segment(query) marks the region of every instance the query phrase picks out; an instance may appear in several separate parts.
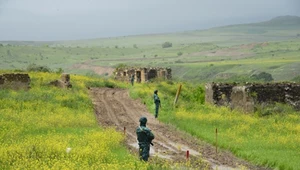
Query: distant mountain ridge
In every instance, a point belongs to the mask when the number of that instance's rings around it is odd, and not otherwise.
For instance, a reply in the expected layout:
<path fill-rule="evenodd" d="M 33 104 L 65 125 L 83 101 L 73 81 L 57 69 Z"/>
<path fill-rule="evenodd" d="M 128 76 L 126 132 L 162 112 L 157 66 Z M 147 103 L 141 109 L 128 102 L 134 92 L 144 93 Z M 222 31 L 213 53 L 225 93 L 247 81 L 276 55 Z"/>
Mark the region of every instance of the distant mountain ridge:
<path fill-rule="evenodd" d="M 149 34 L 134 35 L 128 36 L 122 36 L 122 38 L 125 41 L 124 37 L 136 39 L 137 37 L 142 39 L 144 37 L 158 40 L 160 39 L 156 37 L 167 36 L 173 36 L 177 38 L 181 39 L 185 36 L 186 38 L 191 36 L 195 37 L 200 35 L 201 37 L 206 36 L 210 42 L 210 35 L 218 35 L 229 34 L 233 35 L 233 36 L 237 34 L 242 35 L 255 35 L 260 36 L 266 33 L 270 33 L 273 30 L 272 36 L 278 37 L 281 39 L 286 39 L 286 37 L 280 38 L 280 36 L 286 36 L 289 38 L 295 35 L 300 34 L 300 16 L 292 16 L 288 15 L 286 16 L 279 16 L 266 21 L 254 23 L 242 24 L 229 25 L 217 27 L 214 27 L 209 29 L 205 29 L 190 31 L 185 31 L 174 33 Z M 63 41 L 0 41 L 0 43 L 4 44 L 19 45 L 49 45 L 59 43 L 59 44 L 80 41 L 86 44 L 92 44 L 96 41 L 102 42 L 111 39 L 109 38 L 98 38 L 96 37 L 92 39 L 65 40 Z M 268 38 L 263 40 L 259 40 L 258 42 L 264 41 L 268 41 Z M 110 37 L 113 39 L 118 39 L 118 37 Z M 139 41 L 132 43 L 140 43 Z M 281 31 L 279 34 L 278 30 Z M 268 35 L 270 38 L 270 34 Z"/>
<path fill-rule="evenodd" d="M 282 27 L 286 26 L 290 27 L 291 26 L 295 27 L 299 26 L 299 30 L 300 28 L 300 17 L 298 16 L 292 16 L 289 15 L 285 16 L 279 16 L 266 21 L 260 22 L 251 23 L 243 24 L 225 25 L 226 26 L 214 27 L 210 29 L 218 29 L 218 30 L 223 28 L 238 27 L 254 27 L 258 26 L 271 27 Z"/>
<path fill-rule="evenodd" d="M 292 16 L 288 15 L 286 16 L 279 16 L 272 19 L 268 21 L 257 23 L 255 24 L 254 22 L 254 25 L 261 25 L 268 26 L 266 25 L 273 26 L 278 26 L 287 25 L 292 26 L 290 25 L 296 26 L 300 26 L 300 17 L 298 16 Z M 299 28 L 300 30 L 300 27 Z"/>

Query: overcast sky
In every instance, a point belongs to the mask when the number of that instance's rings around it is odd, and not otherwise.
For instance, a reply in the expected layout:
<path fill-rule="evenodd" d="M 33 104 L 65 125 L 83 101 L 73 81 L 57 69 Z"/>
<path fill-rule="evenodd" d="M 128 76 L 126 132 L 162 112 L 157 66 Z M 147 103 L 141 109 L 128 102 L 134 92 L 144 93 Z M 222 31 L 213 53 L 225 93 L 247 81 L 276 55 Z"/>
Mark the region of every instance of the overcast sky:
<path fill-rule="evenodd" d="M 67 40 L 109 37 L 144 34 L 175 32 L 189 30 L 204 29 L 218 26 L 243 23 L 259 22 L 271 19 L 271 18 L 284 15 L 293 15 L 300 16 L 300 0 L 0 0 L 0 40 L 37 40 L 41 41 L 54 40 Z"/>

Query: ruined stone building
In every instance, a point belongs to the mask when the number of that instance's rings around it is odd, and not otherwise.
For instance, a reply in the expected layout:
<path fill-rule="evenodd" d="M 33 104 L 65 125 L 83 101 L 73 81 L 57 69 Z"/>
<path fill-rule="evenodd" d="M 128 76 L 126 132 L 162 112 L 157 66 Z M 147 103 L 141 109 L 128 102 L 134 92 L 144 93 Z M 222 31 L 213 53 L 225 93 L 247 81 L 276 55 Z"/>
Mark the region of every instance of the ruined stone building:
<path fill-rule="evenodd" d="M 49 85 L 51 85 L 62 88 L 72 88 L 72 85 L 70 81 L 70 75 L 65 73 L 64 72 L 61 76 L 61 79 L 59 80 L 55 80 L 50 82 Z"/>
<path fill-rule="evenodd" d="M 149 81 L 151 79 L 157 78 L 161 78 L 167 80 L 172 79 L 171 68 L 163 68 L 157 67 L 159 68 L 120 68 L 115 70 L 115 79 L 123 81 L 129 81 L 130 78 L 133 74 L 135 78 L 134 81 L 138 83 L 141 83 Z"/>
<path fill-rule="evenodd" d="M 30 87 L 31 80 L 28 74 L 26 73 L 6 73 L 4 74 L 0 74 L 0 90 L 3 89 L 23 90 L 27 90 L 31 88 Z M 60 80 L 55 80 L 50 82 L 49 85 L 53 85 L 62 88 L 71 88 L 72 86 L 72 84 L 70 82 L 70 75 L 68 74 L 62 74 Z"/>
<path fill-rule="evenodd" d="M 7 73 L 5 74 L 1 74 L 0 77 L 0 89 L 8 88 L 11 89 L 20 90 L 18 89 L 28 90 L 30 87 L 30 82 L 31 82 L 30 78 L 28 74 L 20 73 Z"/>
<path fill-rule="evenodd" d="M 241 86 L 236 84 L 220 83 L 210 83 L 205 85 L 206 91 L 205 99 L 207 103 L 222 106 L 228 106 L 233 109 L 237 109 L 246 112 L 254 112 L 256 105 L 260 105 L 265 103 L 269 104 L 276 103 L 282 103 L 292 105 L 296 110 L 300 110 L 300 84 L 292 83 L 256 84 L 248 84 Z"/>

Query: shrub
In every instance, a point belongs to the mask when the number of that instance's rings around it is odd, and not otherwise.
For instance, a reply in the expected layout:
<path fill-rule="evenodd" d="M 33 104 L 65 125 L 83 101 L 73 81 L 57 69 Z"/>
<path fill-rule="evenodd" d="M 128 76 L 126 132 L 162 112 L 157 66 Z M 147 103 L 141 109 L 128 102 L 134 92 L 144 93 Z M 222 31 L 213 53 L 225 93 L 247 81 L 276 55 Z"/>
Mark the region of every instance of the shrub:
<path fill-rule="evenodd" d="M 184 53 L 181 52 L 178 52 L 177 55 L 180 56 Z"/>
<path fill-rule="evenodd" d="M 116 68 L 117 69 L 125 68 L 129 66 L 125 65 L 127 64 L 121 63 L 117 65 Z"/>
<path fill-rule="evenodd" d="M 30 72 L 30 71 L 33 72 L 51 72 L 51 69 L 49 67 L 45 66 L 41 66 L 34 64 L 30 64 L 27 68 L 26 70 Z"/>
<path fill-rule="evenodd" d="M 172 47 L 172 43 L 170 42 L 165 42 L 162 44 L 162 48 L 167 48 Z"/>
<path fill-rule="evenodd" d="M 61 68 L 58 68 L 56 72 L 58 74 L 60 74 L 64 72 L 65 71 Z"/>
<path fill-rule="evenodd" d="M 198 86 L 196 87 L 191 89 L 191 101 L 198 103 L 204 104 L 205 100 L 205 93 L 204 89 L 200 86 Z"/>
<path fill-rule="evenodd" d="M 255 108 L 255 115 L 259 117 L 269 116 L 274 115 L 278 115 L 283 116 L 289 113 L 293 112 L 293 108 L 290 105 L 278 103 L 270 104 L 266 103 L 264 104 L 256 105 Z"/>
<path fill-rule="evenodd" d="M 110 88 L 114 88 L 118 86 L 114 83 L 110 81 L 105 80 L 104 82 L 104 86 Z"/>
<path fill-rule="evenodd" d="M 256 75 L 256 74 L 251 76 L 251 78 L 253 78 L 257 80 L 261 80 L 266 82 L 271 81 L 273 81 L 274 80 L 271 74 L 270 73 L 262 72 L 260 73 Z"/>

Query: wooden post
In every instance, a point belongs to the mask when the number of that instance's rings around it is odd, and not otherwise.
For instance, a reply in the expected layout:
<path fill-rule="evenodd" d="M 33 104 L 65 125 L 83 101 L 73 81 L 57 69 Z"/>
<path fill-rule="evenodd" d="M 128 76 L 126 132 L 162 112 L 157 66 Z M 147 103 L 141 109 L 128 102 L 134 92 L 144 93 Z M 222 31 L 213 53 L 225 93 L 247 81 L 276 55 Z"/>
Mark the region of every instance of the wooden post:
<path fill-rule="evenodd" d="M 189 150 L 187 150 L 186 155 L 186 159 L 189 160 Z"/>
<path fill-rule="evenodd" d="M 126 135 L 126 127 L 124 127 L 124 135 Z"/>
<path fill-rule="evenodd" d="M 217 136 L 218 132 L 217 127 L 215 131 L 216 135 L 216 156 L 218 152 L 217 147 L 218 149 L 218 143 Z"/>
<path fill-rule="evenodd" d="M 180 94 L 182 85 L 180 84 L 175 97 L 174 104 L 173 105 L 175 106 L 178 100 L 178 98 Z"/>

